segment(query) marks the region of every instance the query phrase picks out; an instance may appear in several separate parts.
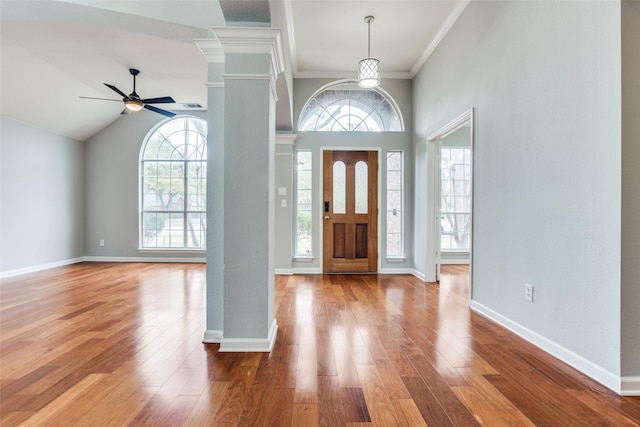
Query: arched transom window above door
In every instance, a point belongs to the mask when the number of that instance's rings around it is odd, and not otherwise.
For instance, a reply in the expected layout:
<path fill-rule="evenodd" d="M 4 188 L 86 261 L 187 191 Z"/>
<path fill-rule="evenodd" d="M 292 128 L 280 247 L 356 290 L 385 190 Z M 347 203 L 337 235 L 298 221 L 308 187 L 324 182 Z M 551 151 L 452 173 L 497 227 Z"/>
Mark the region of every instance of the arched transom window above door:
<path fill-rule="evenodd" d="M 404 126 L 400 112 L 392 98 L 379 88 L 373 89 L 362 89 L 355 82 L 349 81 L 332 84 L 317 91 L 307 102 L 301 113 L 298 124 L 298 131 L 327 131 L 350 132 L 404 132 Z"/>

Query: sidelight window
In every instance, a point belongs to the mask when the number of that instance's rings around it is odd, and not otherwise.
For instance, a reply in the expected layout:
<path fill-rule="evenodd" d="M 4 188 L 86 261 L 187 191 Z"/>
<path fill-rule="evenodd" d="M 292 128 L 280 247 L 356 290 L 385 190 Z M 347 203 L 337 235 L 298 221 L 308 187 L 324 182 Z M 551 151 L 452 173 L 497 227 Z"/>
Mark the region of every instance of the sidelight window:
<path fill-rule="evenodd" d="M 394 258 L 398 258 L 403 256 L 403 151 L 388 151 L 386 161 L 386 220 L 387 230 L 386 234 L 387 246 L 387 257 Z"/>

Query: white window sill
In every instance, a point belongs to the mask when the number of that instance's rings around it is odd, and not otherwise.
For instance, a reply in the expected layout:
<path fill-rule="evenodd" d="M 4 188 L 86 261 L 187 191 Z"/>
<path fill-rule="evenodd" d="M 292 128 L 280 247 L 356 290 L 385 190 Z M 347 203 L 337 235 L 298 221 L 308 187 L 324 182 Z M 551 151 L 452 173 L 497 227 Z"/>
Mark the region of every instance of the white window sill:
<path fill-rule="evenodd" d="M 169 248 L 138 248 L 138 253 L 171 253 L 175 254 L 180 253 L 180 254 L 187 253 L 206 254 L 206 249 L 191 249 Z"/>
<path fill-rule="evenodd" d="M 386 261 L 390 263 L 401 263 L 406 261 L 406 258 L 404 257 L 386 257 Z"/>
<path fill-rule="evenodd" d="M 294 263 L 295 262 L 312 262 L 314 261 L 314 257 L 312 256 L 297 256 L 293 258 Z"/>

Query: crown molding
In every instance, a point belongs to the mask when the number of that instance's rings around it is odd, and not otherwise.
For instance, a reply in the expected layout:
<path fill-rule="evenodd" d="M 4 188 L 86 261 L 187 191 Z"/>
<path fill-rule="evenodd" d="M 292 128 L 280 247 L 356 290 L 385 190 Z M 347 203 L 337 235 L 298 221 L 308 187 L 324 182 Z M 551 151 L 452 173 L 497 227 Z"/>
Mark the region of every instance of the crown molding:
<path fill-rule="evenodd" d="M 472 0 L 459 0 L 430 43 L 425 50 L 416 61 L 410 72 L 411 78 L 415 77 L 415 76 L 426 62 L 427 60 L 437 47 L 470 2 Z"/>
<path fill-rule="evenodd" d="M 222 45 L 218 40 L 214 39 L 194 39 L 193 41 L 203 54 L 208 63 L 225 63 L 225 57 Z"/>
<path fill-rule="evenodd" d="M 344 79 L 355 80 L 357 76 L 357 71 L 298 71 L 294 73 L 294 77 L 304 79 L 310 78 L 319 79 Z M 389 79 L 412 79 L 413 75 L 409 72 L 385 72 L 382 69 L 382 80 Z"/>

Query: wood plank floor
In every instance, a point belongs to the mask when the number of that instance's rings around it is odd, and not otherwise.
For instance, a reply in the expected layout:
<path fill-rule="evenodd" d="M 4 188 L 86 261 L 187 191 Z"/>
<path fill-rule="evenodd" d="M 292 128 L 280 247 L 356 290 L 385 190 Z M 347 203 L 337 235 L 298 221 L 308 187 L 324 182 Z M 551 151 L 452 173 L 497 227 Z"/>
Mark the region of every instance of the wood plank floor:
<path fill-rule="evenodd" d="M 205 329 L 205 266 L 196 264 L 100 264 L 84 263 L 4 280 L 0 287 L 0 426 L 28 425 L 65 426 L 265 426 L 474 426 L 640 426 L 640 398 L 622 398 L 468 309 L 468 269 L 457 266 L 444 267 L 441 284 L 423 283 L 410 275 L 315 275 L 277 276 L 276 283 L 276 309 L 279 332 L 273 353 L 218 353 L 217 346 L 200 343 Z"/>

